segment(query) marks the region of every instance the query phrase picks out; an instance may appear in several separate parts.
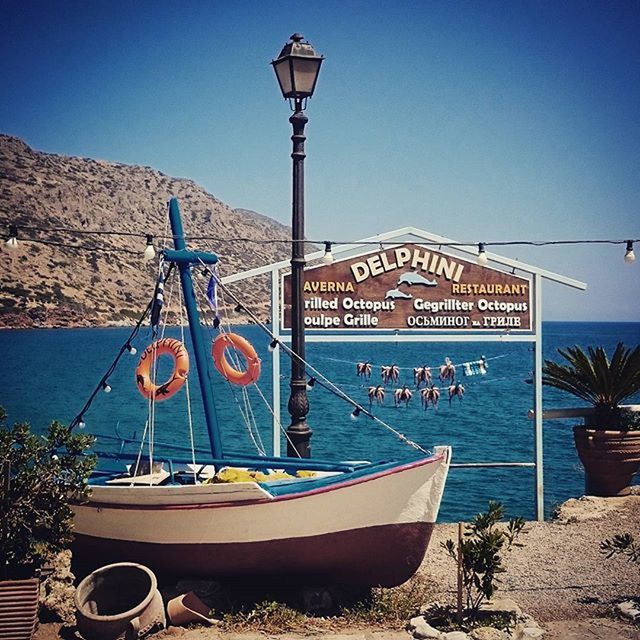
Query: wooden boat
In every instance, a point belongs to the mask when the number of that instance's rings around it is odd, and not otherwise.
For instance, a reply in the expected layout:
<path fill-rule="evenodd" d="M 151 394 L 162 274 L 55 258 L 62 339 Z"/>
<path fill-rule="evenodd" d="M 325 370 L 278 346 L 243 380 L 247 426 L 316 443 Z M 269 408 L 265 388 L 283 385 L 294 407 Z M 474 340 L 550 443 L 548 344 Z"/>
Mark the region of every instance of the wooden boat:
<path fill-rule="evenodd" d="M 170 217 L 176 250 L 165 250 L 165 259 L 174 262 L 179 268 L 213 454 L 195 466 L 186 460 L 164 458 L 165 466 L 127 475 L 98 472 L 91 479 L 92 492 L 88 502 L 75 506 L 74 566 L 81 572 L 112 562 L 129 561 L 142 563 L 161 575 L 222 577 L 273 576 L 307 584 L 397 585 L 410 578 L 422 562 L 439 509 L 451 457 L 450 447 L 437 447 L 434 453 L 410 462 L 331 462 L 306 459 L 222 455 L 219 428 L 211 412 L 211 387 L 203 382 L 208 374 L 208 354 L 204 344 L 189 270 L 193 262 L 213 264 L 216 256 L 187 250 L 176 199 L 170 203 Z M 230 483 L 210 482 L 218 471 L 225 468 L 263 471 L 263 476 Z"/>

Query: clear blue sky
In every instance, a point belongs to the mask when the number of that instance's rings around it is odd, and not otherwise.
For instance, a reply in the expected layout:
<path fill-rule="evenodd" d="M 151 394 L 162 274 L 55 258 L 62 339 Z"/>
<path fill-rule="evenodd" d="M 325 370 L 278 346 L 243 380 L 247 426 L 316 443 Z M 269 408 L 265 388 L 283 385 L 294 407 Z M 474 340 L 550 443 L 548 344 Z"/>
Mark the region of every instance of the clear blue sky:
<path fill-rule="evenodd" d="M 0 131 L 18 136 L 38 150 L 151 166 L 171 175 L 192 178 L 229 205 L 251 209 L 288 223 L 290 216 L 290 131 L 288 106 L 281 98 L 270 63 L 293 31 L 300 31 L 326 58 L 316 92 L 307 109 L 307 236 L 313 239 L 350 240 L 408 225 L 464 241 L 640 238 L 640 1 L 370 2 L 348 0 L 304 3 L 285 1 L 54 1 L 4 0 L 0 9 Z M 513 249 L 502 253 L 589 283 L 586 294 L 550 284 L 545 291 L 545 319 L 640 320 L 640 245 L 636 265 L 623 264 L 624 246 L 582 246 L 573 248 Z"/>

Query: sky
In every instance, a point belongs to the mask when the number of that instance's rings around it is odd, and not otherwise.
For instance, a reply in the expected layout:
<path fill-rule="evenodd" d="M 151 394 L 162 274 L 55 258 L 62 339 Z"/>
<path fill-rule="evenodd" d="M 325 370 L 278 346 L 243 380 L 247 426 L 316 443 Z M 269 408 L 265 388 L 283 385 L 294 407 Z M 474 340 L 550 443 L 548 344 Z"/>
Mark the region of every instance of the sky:
<path fill-rule="evenodd" d="M 5 0 L 0 7 L 0 131 L 20 137 L 36 150 L 154 167 L 172 176 L 191 178 L 231 207 L 251 209 L 290 225 L 291 205 L 290 110 L 280 93 L 270 64 L 293 32 L 301 32 L 325 58 L 315 94 L 307 106 L 306 235 L 311 240 L 345 242 L 410 225 L 463 242 L 640 239 L 640 0 L 574 1 L 340 1 L 239 0 L 235 1 Z M 593 320 L 640 321 L 640 262 L 624 264 L 624 245 L 592 245 L 487 249 L 588 283 L 586 293 L 551 283 L 543 288 L 543 320 Z"/>

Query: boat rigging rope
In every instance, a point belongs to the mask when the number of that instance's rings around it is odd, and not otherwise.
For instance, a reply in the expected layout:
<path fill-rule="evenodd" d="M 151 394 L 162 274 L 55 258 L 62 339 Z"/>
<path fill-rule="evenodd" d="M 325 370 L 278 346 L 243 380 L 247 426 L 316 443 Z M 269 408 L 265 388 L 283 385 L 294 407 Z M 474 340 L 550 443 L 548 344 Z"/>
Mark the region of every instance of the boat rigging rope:
<path fill-rule="evenodd" d="M 197 484 L 197 478 L 195 452 L 195 441 L 194 437 L 190 391 L 189 376 L 187 375 L 185 382 L 186 399 L 188 420 L 191 453 L 193 469 L 194 485 Z M 184 345 L 185 343 L 185 339 L 182 289 L 179 287 L 179 307 L 180 311 L 179 315 L 181 334 L 181 340 Z"/>
<path fill-rule="evenodd" d="M 251 405 L 246 386 L 242 388 L 242 395 L 243 403 L 241 404 L 238 398 L 236 389 L 231 383 L 227 381 L 229 388 L 247 429 L 250 439 L 259 455 L 266 456 L 266 450 L 263 443 Z M 217 327 L 220 333 L 227 332 L 223 324 L 230 325 L 226 302 L 223 308 L 223 313 L 225 321 Z M 210 336 L 213 340 L 213 327 L 209 327 L 203 308 L 202 315 L 205 320 L 205 326 L 207 326 Z M 235 367 L 240 367 L 240 360 L 235 350 L 232 355 Z M 201 295 L 206 298 L 204 295 L 201 283 L 196 278 L 195 281 Z"/>
<path fill-rule="evenodd" d="M 260 388 L 256 384 L 256 391 L 260 396 L 267 407 L 273 418 L 277 423 L 280 431 L 284 436 L 287 441 L 291 446 L 290 449 L 295 452 L 296 456 L 300 458 L 302 457 L 297 448 L 294 444 L 279 418 L 276 416 L 275 412 L 262 392 Z"/>
<path fill-rule="evenodd" d="M 74 417 L 69 426 L 70 431 L 83 422 L 84 415 L 90 407 L 97 394 L 104 389 L 104 386 L 109 377 L 115 370 L 120 359 L 124 353 L 130 351 L 131 343 L 138 334 L 143 323 L 151 310 L 153 302 L 153 297 L 143 312 L 132 331 L 125 342 L 121 347 L 113 362 L 102 377 L 83 407 L 78 414 Z"/>
<path fill-rule="evenodd" d="M 404 443 L 421 452 L 428 455 L 432 453 L 407 437 L 396 429 L 373 414 L 346 394 L 314 367 L 304 359 L 297 354 L 284 343 L 278 339 L 264 323 L 249 309 L 242 304 L 243 309 L 256 324 L 273 339 L 275 339 L 278 343 L 289 356 L 296 359 L 307 367 L 306 368 L 314 373 L 318 383 L 324 388 L 345 401 L 355 408 L 358 412 L 363 414 L 370 418 L 388 430 Z M 241 304 L 237 296 L 226 287 L 219 279 L 218 284 L 224 293 L 225 293 L 238 304 Z"/>

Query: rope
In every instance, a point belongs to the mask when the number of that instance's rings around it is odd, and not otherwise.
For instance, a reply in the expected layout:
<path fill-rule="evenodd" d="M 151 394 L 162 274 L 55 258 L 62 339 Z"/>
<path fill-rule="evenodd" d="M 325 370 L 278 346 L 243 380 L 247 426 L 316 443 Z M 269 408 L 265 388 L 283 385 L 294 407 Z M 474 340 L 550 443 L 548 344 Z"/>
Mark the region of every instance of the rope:
<path fill-rule="evenodd" d="M 189 431 L 191 452 L 193 469 L 194 485 L 196 484 L 197 480 L 195 453 L 195 441 L 193 429 L 192 411 L 190 393 L 190 389 L 189 376 L 187 375 L 185 382 L 186 399 Z M 182 289 L 179 287 L 179 302 L 180 314 L 179 314 L 181 333 L 181 340 L 183 344 L 185 344 L 184 321 L 183 310 Z"/>
<path fill-rule="evenodd" d="M 266 452 L 251 405 L 246 387 L 242 389 L 243 404 L 244 408 L 238 399 L 236 391 L 233 385 L 227 381 L 227 384 L 244 422 L 250 439 L 259 455 L 266 456 Z M 227 333 L 225 326 L 230 326 L 226 303 L 223 299 L 223 312 L 225 321 L 220 323 L 218 329 L 221 334 Z M 234 349 L 232 355 L 234 365 L 240 368 L 240 358 Z M 206 298 L 201 284 L 196 277 L 195 281 L 201 295 Z M 209 328 L 204 311 L 202 314 L 205 319 L 205 325 L 208 329 L 211 336 L 213 336 L 213 328 Z"/>
<path fill-rule="evenodd" d="M 425 454 L 430 455 L 430 451 L 425 449 L 405 436 L 397 430 L 375 416 L 337 387 L 327 378 L 323 374 L 293 351 L 285 344 L 277 339 L 267 326 L 247 307 L 243 307 L 252 320 L 269 335 L 271 339 L 276 339 L 281 347 L 290 357 L 295 358 L 315 374 L 316 380 L 324 388 L 333 393 L 357 409 L 388 430 L 404 443 Z M 239 299 L 223 284 L 219 282 L 221 289 L 226 293 L 238 304 L 240 303 Z"/>
<path fill-rule="evenodd" d="M 291 450 L 294 451 L 298 458 L 301 458 L 301 455 L 291 439 L 288 434 L 286 429 L 283 426 L 280 420 L 276 416 L 275 412 L 262 392 L 256 384 L 256 389 L 258 393 L 267 407 L 273 418 L 277 421 L 280 431 L 284 436 L 287 441 L 291 446 Z"/>
<path fill-rule="evenodd" d="M 124 353 L 130 347 L 132 342 L 139 332 L 142 324 L 151 310 L 153 302 L 153 297 L 138 320 L 134 328 L 125 342 L 121 347 L 116 357 L 99 382 L 81 410 L 74 418 L 69 425 L 69 430 L 74 429 L 83 419 L 84 415 L 90 407 L 97 394 L 102 390 L 104 385 L 109 377 L 115 370 L 120 359 Z"/>
<path fill-rule="evenodd" d="M 348 364 L 355 366 L 358 362 L 335 358 L 328 356 L 319 355 L 316 357 L 338 363 Z M 470 364 L 481 361 L 483 359 L 475 359 L 477 360 L 472 360 L 461 362 L 457 364 L 452 364 L 455 368 L 464 367 L 465 364 Z M 507 357 L 508 354 L 503 354 L 495 356 L 484 358 L 484 361 L 489 361 Z M 411 371 L 416 367 L 410 366 L 400 366 L 396 365 L 398 369 Z M 369 364 L 373 367 L 383 366 L 369 360 L 364 360 L 360 362 L 365 362 Z M 436 365 L 424 365 L 431 369 L 438 369 L 443 363 Z"/>
<path fill-rule="evenodd" d="M 131 474 L 132 480 L 129 486 L 133 486 L 134 482 L 133 478 L 138 474 L 139 469 L 146 435 L 149 424 L 149 421 L 147 420 L 144 427 L 142 436 L 140 441 L 140 445 L 134 468 L 133 474 Z"/>

